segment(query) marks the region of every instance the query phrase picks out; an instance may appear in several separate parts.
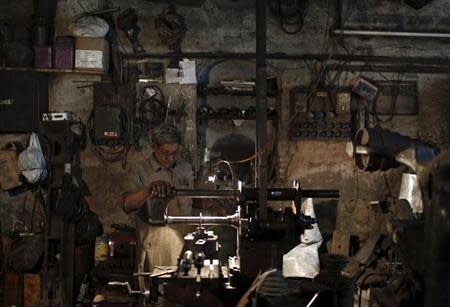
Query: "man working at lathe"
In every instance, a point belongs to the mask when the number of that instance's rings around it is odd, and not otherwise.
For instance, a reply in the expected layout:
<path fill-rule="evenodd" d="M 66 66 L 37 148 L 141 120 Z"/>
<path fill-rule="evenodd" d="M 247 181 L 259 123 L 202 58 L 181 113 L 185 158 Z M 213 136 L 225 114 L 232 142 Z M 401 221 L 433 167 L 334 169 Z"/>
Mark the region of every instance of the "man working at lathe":
<path fill-rule="evenodd" d="M 138 272 L 152 272 L 155 266 L 175 266 L 184 244 L 184 235 L 193 230 L 193 226 L 179 225 L 158 226 L 150 224 L 148 218 L 147 203 L 151 203 L 152 196 L 157 196 L 167 203 L 167 214 L 174 216 L 190 216 L 192 211 L 192 200 L 188 198 L 165 198 L 171 187 L 180 189 L 192 188 L 194 181 L 193 170 L 190 164 L 179 157 L 179 152 L 182 138 L 177 128 L 169 124 L 163 124 L 151 131 L 151 142 L 152 154 L 147 158 L 135 164 L 130 170 L 126 182 L 126 191 L 122 197 L 122 205 L 125 212 L 129 214 L 133 214 L 136 222 L 138 266 Z M 193 287 L 186 287 L 182 289 L 170 286 L 166 291 L 165 298 L 170 297 L 171 301 L 179 304 L 168 303 L 164 298 L 161 306 L 181 306 L 188 304 L 199 306 L 222 306 L 221 302 L 207 291 L 204 291 L 200 298 L 195 297 L 195 293 Z"/>
<path fill-rule="evenodd" d="M 137 163 L 130 169 L 126 183 L 126 191 L 123 196 L 123 208 L 126 213 L 133 214 L 136 224 L 137 240 L 138 272 L 153 271 L 154 265 L 163 266 L 174 266 L 183 246 L 183 238 L 186 233 L 181 232 L 187 227 L 169 225 L 163 226 L 151 225 L 148 220 L 147 203 L 151 204 L 151 196 L 159 196 L 162 201 L 167 203 L 167 214 L 175 216 L 191 215 L 192 204 L 189 198 L 165 198 L 171 187 L 182 188 L 192 188 L 194 178 L 192 168 L 189 163 L 178 157 L 181 143 L 181 135 L 175 126 L 168 124 L 163 124 L 151 131 L 151 142 L 152 154 L 147 158 Z"/>

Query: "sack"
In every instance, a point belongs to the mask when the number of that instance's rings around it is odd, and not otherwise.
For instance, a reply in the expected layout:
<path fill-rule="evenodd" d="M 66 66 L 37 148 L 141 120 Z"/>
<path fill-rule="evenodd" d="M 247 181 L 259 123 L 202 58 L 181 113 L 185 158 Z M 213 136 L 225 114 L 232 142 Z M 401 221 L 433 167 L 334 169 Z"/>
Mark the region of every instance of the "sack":
<path fill-rule="evenodd" d="M 21 184 L 19 177 L 20 175 L 20 171 L 18 165 L 18 158 L 17 154 L 15 150 L 0 150 L 0 188 L 5 191 L 20 186 Z"/>
<path fill-rule="evenodd" d="M 320 272 L 320 263 L 318 250 L 322 243 L 323 239 L 317 224 L 314 224 L 312 229 L 306 229 L 300 239 L 301 243 L 299 244 L 283 256 L 283 277 L 289 277 L 313 278 Z M 302 212 L 305 214 L 315 218 L 313 202 L 311 198 L 307 198 L 302 201 Z"/>
<path fill-rule="evenodd" d="M 19 156 L 19 167 L 23 175 L 30 184 L 38 183 L 44 180 L 47 174 L 46 163 L 45 157 L 43 152 L 41 146 L 38 135 L 34 133 L 30 137 L 29 145 Z"/>
<path fill-rule="evenodd" d="M 82 37 L 105 37 L 109 30 L 109 26 L 107 22 L 103 19 L 98 17 L 90 16 L 85 16 L 77 20 L 72 26 L 72 31 L 75 36 Z"/>

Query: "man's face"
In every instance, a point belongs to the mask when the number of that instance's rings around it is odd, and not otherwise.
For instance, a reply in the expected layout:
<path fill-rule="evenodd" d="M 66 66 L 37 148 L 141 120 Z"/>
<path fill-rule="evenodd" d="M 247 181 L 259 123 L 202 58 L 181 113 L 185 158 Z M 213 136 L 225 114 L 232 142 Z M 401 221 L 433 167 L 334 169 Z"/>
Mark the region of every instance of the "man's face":
<path fill-rule="evenodd" d="M 179 144 L 174 143 L 176 144 L 165 144 L 158 146 L 155 144 L 152 145 L 152 147 L 156 161 L 163 167 L 165 168 L 169 168 L 173 166 L 176 162 L 179 150 Z"/>

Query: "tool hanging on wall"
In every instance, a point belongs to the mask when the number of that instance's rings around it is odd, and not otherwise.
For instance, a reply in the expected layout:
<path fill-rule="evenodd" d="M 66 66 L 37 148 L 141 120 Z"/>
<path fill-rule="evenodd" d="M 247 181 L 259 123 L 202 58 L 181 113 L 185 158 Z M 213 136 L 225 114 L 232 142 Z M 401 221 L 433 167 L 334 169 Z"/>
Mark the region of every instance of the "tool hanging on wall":
<path fill-rule="evenodd" d="M 99 159 L 109 162 L 124 161 L 131 145 L 132 131 L 132 113 L 134 98 L 134 94 L 130 92 L 129 85 L 116 86 L 106 83 L 94 83 L 94 109 L 89 117 L 87 125 L 88 131 L 89 145 Z"/>
<path fill-rule="evenodd" d="M 279 18 L 280 26 L 283 31 L 288 34 L 295 34 L 301 31 L 303 27 L 303 23 L 307 5 L 306 0 L 268 0 L 267 4 L 270 10 L 273 15 Z"/>
<path fill-rule="evenodd" d="M 174 54 L 181 54 L 181 43 L 185 36 L 187 31 L 187 28 L 184 17 L 177 13 L 174 5 L 170 5 L 164 12 L 159 15 L 155 21 L 155 27 L 158 32 L 158 35 L 162 43 L 166 44 L 169 48 L 173 49 Z M 168 66 L 174 68 L 178 68 L 178 62 L 182 59 L 174 58 Z"/>
<path fill-rule="evenodd" d="M 134 121 L 134 143 L 139 150 L 144 144 L 149 142 L 148 134 L 151 129 L 157 126 L 165 121 L 167 113 L 167 106 L 163 92 L 159 86 L 153 84 L 149 84 L 142 87 L 139 92 L 136 110 L 136 117 Z"/>
<path fill-rule="evenodd" d="M 116 20 L 118 28 L 124 33 L 128 40 L 131 44 L 135 54 L 142 54 L 146 52 L 146 51 L 139 39 L 139 34 L 141 29 L 138 25 L 138 16 L 134 8 L 128 8 L 119 15 Z M 138 62 L 137 65 L 139 71 L 139 75 L 140 79 L 145 79 L 149 78 L 152 79 L 160 77 L 163 68 L 163 64 L 159 62 Z"/>
<path fill-rule="evenodd" d="M 132 45 L 134 53 L 141 53 L 145 52 L 144 48 L 139 40 L 139 33 L 141 29 L 137 24 L 138 20 L 138 17 L 134 8 L 128 8 L 120 14 L 117 18 L 117 27 L 122 31 L 123 31 L 127 38 Z"/>

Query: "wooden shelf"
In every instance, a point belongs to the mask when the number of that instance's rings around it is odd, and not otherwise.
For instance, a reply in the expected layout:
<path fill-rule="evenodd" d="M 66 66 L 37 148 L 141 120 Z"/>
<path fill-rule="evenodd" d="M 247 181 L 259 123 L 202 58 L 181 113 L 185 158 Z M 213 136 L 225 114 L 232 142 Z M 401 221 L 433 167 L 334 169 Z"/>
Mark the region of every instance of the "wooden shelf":
<path fill-rule="evenodd" d="M 244 90 L 232 89 L 222 86 L 212 86 L 208 87 L 200 88 L 198 90 L 198 94 L 204 96 L 212 95 L 213 96 L 225 95 L 236 96 L 250 96 L 248 97 L 256 96 L 255 90 Z M 277 95 L 272 93 L 267 95 L 269 96 L 267 97 L 274 97 Z"/>
<path fill-rule="evenodd" d="M 47 73 L 62 74 L 77 74 L 92 75 L 96 75 L 101 76 L 107 74 L 104 72 L 98 71 L 80 70 L 76 70 L 54 69 L 41 68 L 25 67 L 1 67 L 0 65 L 0 71 L 17 71 L 32 72 L 30 71 L 37 72 Z"/>
<path fill-rule="evenodd" d="M 197 114 L 197 120 L 248 120 L 256 120 L 256 116 L 255 115 L 251 116 L 252 115 L 236 116 L 231 115 L 213 114 L 207 115 L 201 114 Z M 270 113 L 272 114 L 267 114 L 267 119 L 270 120 L 274 120 L 278 117 L 276 113 Z"/>

